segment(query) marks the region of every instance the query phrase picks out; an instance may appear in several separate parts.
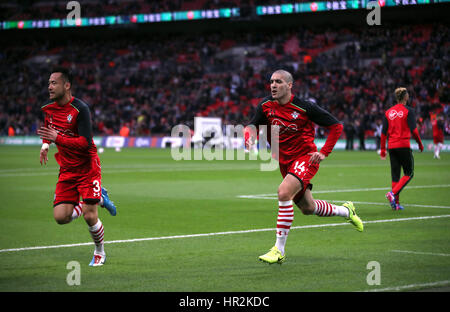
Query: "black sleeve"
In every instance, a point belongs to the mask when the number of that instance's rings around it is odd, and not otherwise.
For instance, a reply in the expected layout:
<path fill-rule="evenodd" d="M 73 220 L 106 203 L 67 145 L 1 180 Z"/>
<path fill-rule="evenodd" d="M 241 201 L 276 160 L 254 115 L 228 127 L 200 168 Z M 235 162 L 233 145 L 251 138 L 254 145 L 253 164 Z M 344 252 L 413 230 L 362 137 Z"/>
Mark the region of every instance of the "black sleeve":
<path fill-rule="evenodd" d="M 89 108 L 87 105 L 80 105 L 79 107 L 78 105 L 79 113 L 77 118 L 78 130 L 78 134 L 81 136 L 85 137 L 89 145 L 90 146 L 92 142 L 92 136 L 93 138 L 92 131 L 93 133 L 92 128 L 91 116 Z"/>
<path fill-rule="evenodd" d="M 340 123 L 333 115 L 324 109 L 310 101 L 306 100 L 304 101 L 304 105 L 306 108 L 306 112 L 310 120 L 322 127 L 327 127 L 336 124 Z"/>
<path fill-rule="evenodd" d="M 382 133 L 385 135 L 387 135 L 388 129 L 388 121 L 385 115 L 383 116 L 382 125 L 383 123 L 382 128 Z"/>
<path fill-rule="evenodd" d="M 256 126 L 263 125 L 267 125 L 268 123 L 267 117 L 265 115 L 262 109 L 262 104 L 266 101 L 262 101 L 261 104 L 260 102 L 256 108 L 256 111 L 253 117 L 247 125 L 252 125 Z"/>
<path fill-rule="evenodd" d="M 407 107 L 408 111 L 407 122 L 411 132 L 413 132 L 416 127 L 416 116 L 414 111 L 411 107 Z"/>

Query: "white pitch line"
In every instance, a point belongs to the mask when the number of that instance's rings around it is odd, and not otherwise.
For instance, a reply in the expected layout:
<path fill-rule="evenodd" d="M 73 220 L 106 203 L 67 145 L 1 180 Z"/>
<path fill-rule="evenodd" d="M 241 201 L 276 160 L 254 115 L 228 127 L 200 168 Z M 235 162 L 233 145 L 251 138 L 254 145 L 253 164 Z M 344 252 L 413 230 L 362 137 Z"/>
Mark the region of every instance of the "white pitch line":
<path fill-rule="evenodd" d="M 328 190 L 324 190 L 312 191 L 313 194 L 334 193 L 356 192 L 373 191 L 380 191 L 391 190 L 391 188 L 387 187 L 382 187 L 378 188 L 368 188 L 348 189 Z M 237 196 L 238 198 L 261 199 L 277 199 L 277 194 L 273 193 L 269 194 L 265 194 L 245 195 L 241 195 Z M 443 188 L 450 187 L 450 184 L 445 184 L 441 185 L 429 185 L 415 186 L 413 185 L 406 188 L 410 189 L 434 188 Z"/>
<path fill-rule="evenodd" d="M 347 189 L 337 190 L 332 190 L 312 191 L 312 194 L 319 194 L 338 193 L 361 192 L 384 191 L 388 191 L 392 189 L 388 187 L 372 187 L 370 188 Z M 277 194 L 273 193 L 269 194 L 265 194 L 243 195 L 238 195 L 237 198 L 258 199 L 271 199 L 269 200 L 278 199 Z M 450 187 L 450 184 L 439 184 L 435 185 L 414 185 L 408 186 L 408 189 L 437 188 L 443 188 Z M 432 208 L 449 208 L 446 206 L 429 206 Z M 417 207 L 426 207 L 421 205 Z"/>
<path fill-rule="evenodd" d="M 401 286 L 391 287 L 378 289 L 366 290 L 363 292 L 374 292 L 393 291 L 401 291 L 401 290 L 414 288 L 421 287 L 430 287 L 441 286 L 445 285 L 450 284 L 450 280 L 445 280 L 447 281 L 441 281 L 428 283 L 418 284 L 413 284 Z"/>
<path fill-rule="evenodd" d="M 391 252 L 404 253 L 412 254 L 423 255 L 441 256 L 446 256 L 446 257 L 450 256 L 450 254 L 440 253 L 422 252 L 413 251 L 403 250 L 391 250 Z"/>
<path fill-rule="evenodd" d="M 120 240 L 105 241 L 105 244 L 124 243 L 171 239 L 190 238 L 212 236 L 241 234 L 258 232 L 275 231 L 275 228 L 266 228 L 262 229 L 244 230 L 236 231 L 218 232 L 210 233 L 192 234 L 171 236 L 155 237 Z M 73 247 L 93 245 L 95 243 L 91 242 L 89 243 L 80 243 L 60 245 L 42 246 L 29 247 L 5 249 L 1 249 L 0 253 L 9 252 L 49 249 Z M 401 218 L 380 220 L 364 221 L 364 224 L 406 221 L 436 219 L 437 218 L 446 218 L 450 217 L 450 214 L 446 215 L 428 216 L 419 217 Z M 296 229 L 302 229 L 315 228 L 330 227 L 350 225 L 347 221 L 344 223 L 338 223 L 322 224 L 298 226 L 291 227 L 291 230 Z"/>
<path fill-rule="evenodd" d="M 410 207 L 418 207 L 429 208 L 446 209 L 450 209 L 450 206 L 431 205 L 411 204 L 405 204 L 405 206 Z M 351 201 L 355 204 L 372 205 L 374 205 L 385 206 L 389 204 L 386 202 L 371 202 L 355 201 Z M 269 199 L 274 200 L 278 198 L 276 197 L 251 197 L 251 195 L 242 195 L 244 196 L 240 196 L 240 198 L 244 198 L 265 199 Z M 321 200 L 327 201 L 331 203 L 337 203 L 346 202 L 346 200 L 337 200 L 323 199 Z"/>

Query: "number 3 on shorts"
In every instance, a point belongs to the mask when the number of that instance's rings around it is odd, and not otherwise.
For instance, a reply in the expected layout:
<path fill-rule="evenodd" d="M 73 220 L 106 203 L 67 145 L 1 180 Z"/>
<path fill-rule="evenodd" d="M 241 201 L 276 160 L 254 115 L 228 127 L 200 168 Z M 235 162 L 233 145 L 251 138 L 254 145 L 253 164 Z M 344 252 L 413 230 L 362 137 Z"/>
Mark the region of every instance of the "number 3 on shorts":
<path fill-rule="evenodd" d="M 93 188 L 94 193 L 97 193 L 101 191 L 100 184 L 101 183 L 97 180 L 94 180 L 93 183 L 94 187 Z"/>

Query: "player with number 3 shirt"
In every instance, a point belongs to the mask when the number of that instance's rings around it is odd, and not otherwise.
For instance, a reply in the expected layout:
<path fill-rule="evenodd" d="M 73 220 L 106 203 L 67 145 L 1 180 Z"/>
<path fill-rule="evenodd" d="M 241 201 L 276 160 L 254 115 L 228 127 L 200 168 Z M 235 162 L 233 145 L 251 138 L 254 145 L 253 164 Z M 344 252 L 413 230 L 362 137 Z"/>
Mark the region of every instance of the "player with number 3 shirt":
<path fill-rule="evenodd" d="M 71 90 L 72 84 L 72 74 L 66 68 L 56 68 L 51 73 L 48 84 L 50 102 L 41 108 L 45 117 L 44 125 L 37 132 L 44 141 L 40 152 L 40 165 L 48 163 L 48 151 L 51 143 L 55 143 L 58 149 L 55 158 L 60 167 L 58 181 L 56 185 L 53 207 L 55 221 L 59 224 L 66 224 L 83 215 L 95 245 L 94 255 L 90 264 L 92 266 L 102 266 L 106 260 L 106 255 L 104 251 L 104 227 L 98 216 L 97 204 L 99 204 L 109 211 L 112 216 L 116 215 L 116 208 L 114 204 L 109 198 L 106 190 L 101 185 L 101 167 L 96 146 L 93 140 L 92 132 L 91 117 L 88 105 L 79 99 L 72 96 Z"/>

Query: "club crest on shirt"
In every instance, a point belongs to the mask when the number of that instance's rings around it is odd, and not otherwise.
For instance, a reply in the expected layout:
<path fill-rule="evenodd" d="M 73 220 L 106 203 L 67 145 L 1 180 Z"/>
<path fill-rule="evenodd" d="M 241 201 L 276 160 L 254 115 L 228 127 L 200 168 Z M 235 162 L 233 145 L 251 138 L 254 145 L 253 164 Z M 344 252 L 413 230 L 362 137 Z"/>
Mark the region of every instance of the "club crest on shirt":
<path fill-rule="evenodd" d="M 299 113 L 295 111 L 291 114 L 292 118 L 297 119 L 297 118 L 299 115 Z"/>
<path fill-rule="evenodd" d="M 70 113 L 67 117 L 67 122 L 70 123 L 71 123 L 73 117 Z"/>

